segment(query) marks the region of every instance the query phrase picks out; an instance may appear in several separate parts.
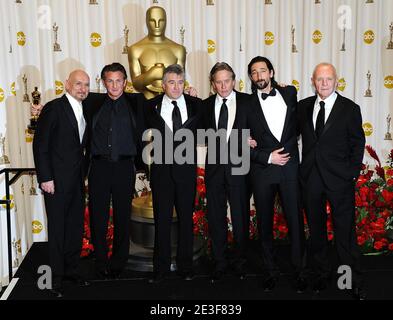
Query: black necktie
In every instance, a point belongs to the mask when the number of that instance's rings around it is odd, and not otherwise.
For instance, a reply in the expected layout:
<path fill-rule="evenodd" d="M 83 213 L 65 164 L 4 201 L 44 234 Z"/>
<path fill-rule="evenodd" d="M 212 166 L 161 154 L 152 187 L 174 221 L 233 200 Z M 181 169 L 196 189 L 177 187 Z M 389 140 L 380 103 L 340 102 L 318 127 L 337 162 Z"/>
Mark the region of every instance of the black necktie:
<path fill-rule="evenodd" d="M 228 117 L 228 109 L 226 103 L 227 99 L 223 99 L 223 102 L 221 106 L 218 123 L 218 129 L 227 129 Z"/>
<path fill-rule="evenodd" d="M 172 101 L 173 106 L 174 106 L 172 114 L 173 129 L 173 133 L 174 133 L 179 129 L 181 128 L 182 124 L 182 120 L 180 111 L 176 101 Z"/>
<path fill-rule="evenodd" d="M 325 103 L 324 101 L 320 101 L 320 109 L 317 116 L 315 130 L 315 132 L 318 139 L 321 135 L 323 131 L 325 123 L 325 110 L 324 105 L 325 107 Z"/>
<path fill-rule="evenodd" d="M 276 96 L 276 90 L 273 88 L 268 94 L 266 93 L 262 93 L 261 97 L 262 97 L 263 100 L 266 100 L 268 96 Z"/>

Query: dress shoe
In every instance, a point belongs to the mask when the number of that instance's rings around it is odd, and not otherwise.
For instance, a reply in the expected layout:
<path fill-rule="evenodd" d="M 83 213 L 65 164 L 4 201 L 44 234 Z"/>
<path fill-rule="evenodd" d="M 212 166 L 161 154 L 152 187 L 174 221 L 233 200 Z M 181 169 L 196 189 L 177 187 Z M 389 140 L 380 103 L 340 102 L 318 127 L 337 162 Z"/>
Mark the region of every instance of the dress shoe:
<path fill-rule="evenodd" d="M 354 287 L 352 290 L 352 297 L 356 300 L 366 300 L 366 292 L 363 288 L 359 287 Z"/>
<path fill-rule="evenodd" d="M 212 283 L 216 283 L 222 280 L 225 274 L 225 271 L 223 270 L 218 270 L 214 271 L 210 278 L 210 282 Z"/>
<path fill-rule="evenodd" d="M 73 284 L 80 287 L 87 287 L 91 285 L 91 283 L 83 278 L 79 276 L 73 275 L 75 276 L 66 276 L 64 279 L 71 282 Z"/>
<path fill-rule="evenodd" d="M 239 278 L 240 280 L 244 280 L 246 278 L 246 274 L 244 266 L 244 263 L 240 264 L 236 264 L 232 266 L 233 271 L 235 276 Z"/>
<path fill-rule="evenodd" d="M 53 288 L 48 290 L 49 293 L 54 297 L 60 299 L 58 298 L 63 298 L 64 296 L 64 292 L 62 287 L 55 287 Z"/>
<path fill-rule="evenodd" d="M 122 271 L 120 270 L 112 270 L 109 272 L 109 276 L 111 279 L 118 280 L 121 278 Z"/>
<path fill-rule="evenodd" d="M 193 271 L 178 271 L 177 273 L 179 277 L 186 281 L 190 281 L 194 279 L 195 275 L 194 275 Z"/>
<path fill-rule="evenodd" d="M 324 277 L 321 277 L 317 278 L 313 286 L 313 291 L 317 293 L 318 293 L 327 289 L 328 285 L 328 279 Z"/>
<path fill-rule="evenodd" d="M 275 287 L 278 281 L 278 278 L 273 276 L 270 276 L 265 279 L 264 280 L 262 284 L 263 290 L 266 292 L 272 292 Z"/>
<path fill-rule="evenodd" d="M 108 270 L 104 269 L 105 270 L 100 270 L 96 271 L 96 278 L 100 280 L 106 280 L 110 279 L 110 274 Z"/>
<path fill-rule="evenodd" d="M 151 278 L 147 281 L 151 284 L 157 284 L 163 282 L 167 277 L 166 273 L 155 273 L 152 278 Z"/>
<path fill-rule="evenodd" d="M 300 276 L 296 278 L 295 285 L 295 291 L 298 293 L 304 293 L 306 290 L 308 286 L 307 280 L 303 277 Z"/>

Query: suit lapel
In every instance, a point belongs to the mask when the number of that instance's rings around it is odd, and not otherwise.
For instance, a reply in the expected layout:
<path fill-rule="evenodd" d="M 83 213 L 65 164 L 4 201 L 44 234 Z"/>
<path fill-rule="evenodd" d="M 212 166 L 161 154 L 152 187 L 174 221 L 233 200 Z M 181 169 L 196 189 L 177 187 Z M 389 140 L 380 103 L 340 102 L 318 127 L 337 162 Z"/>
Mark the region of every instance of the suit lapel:
<path fill-rule="evenodd" d="M 93 114 L 92 123 L 92 128 L 94 129 L 96 125 L 100 115 L 103 109 L 103 106 L 105 102 L 105 100 L 107 96 L 106 94 L 103 94 L 98 96 L 97 102 L 93 101 L 93 106 L 97 105 L 97 108 Z"/>
<path fill-rule="evenodd" d="M 322 135 L 328 130 L 330 129 L 331 125 L 336 122 L 338 117 L 339 118 L 342 108 L 341 109 L 342 101 L 341 97 L 337 92 L 337 98 L 335 102 L 328 118 L 325 124 L 324 129 L 322 133 Z"/>
<path fill-rule="evenodd" d="M 79 135 L 79 130 L 77 120 L 75 116 L 74 112 L 70 103 L 65 94 L 63 97 L 63 107 L 68 119 L 73 127 L 76 134 L 78 138 L 78 140 L 80 140 Z"/>
<path fill-rule="evenodd" d="M 283 141 L 287 130 L 291 114 L 291 102 L 287 93 L 287 90 L 283 90 L 285 89 L 278 86 L 274 88 L 278 91 L 279 91 L 284 100 L 286 108 L 286 114 L 283 129 L 281 137 L 281 141 Z"/>
<path fill-rule="evenodd" d="M 309 127 L 309 128 L 313 134 L 313 135 L 316 140 L 316 136 L 313 121 L 313 114 L 315 102 L 317 98 L 317 96 L 315 96 L 314 99 L 311 99 L 310 103 L 306 108 L 306 125 L 310 126 Z"/>
<path fill-rule="evenodd" d="M 136 137 L 137 130 L 136 127 L 136 117 L 137 119 L 133 106 L 133 100 L 132 102 L 130 95 L 129 97 L 126 93 L 122 93 L 126 95 L 125 96 L 129 113 L 131 126 L 133 131 L 134 137 Z"/>
<path fill-rule="evenodd" d="M 185 100 L 186 104 L 187 112 L 187 120 L 183 123 L 182 127 L 186 127 L 187 126 L 193 121 L 196 114 L 196 112 L 195 107 L 190 99 L 188 99 L 188 96 L 184 95 Z"/>
<path fill-rule="evenodd" d="M 278 142 L 279 142 L 275 136 L 274 136 L 269 127 L 267 121 L 263 112 L 263 110 L 258 97 L 258 95 L 257 97 L 258 91 L 255 91 L 257 92 L 253 94 L 254 103 L 258 106 L 257 111 L 257 117 L 258 115 L 260 119 L 267 132 Z"/>
<path fill-rule="evenodd" d="M 217 93 L 209 98 L 207 108 L 208 108 L 207 113 L 207 118 L 210 123 L 208 123 L 208 128 L 212 128 L 217 131 L 217 127 L 215 113 L 215 99 L 216 101 Z"/>

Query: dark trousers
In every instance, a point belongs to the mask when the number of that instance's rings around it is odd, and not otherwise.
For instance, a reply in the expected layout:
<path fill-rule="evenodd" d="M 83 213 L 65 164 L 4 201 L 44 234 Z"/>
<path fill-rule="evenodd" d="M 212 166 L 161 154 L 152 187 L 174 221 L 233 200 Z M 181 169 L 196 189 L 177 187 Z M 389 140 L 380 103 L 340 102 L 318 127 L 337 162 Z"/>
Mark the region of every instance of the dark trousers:
<path fill-rule="evenodd" d="M 50 264 L 54 281 L 58 281 L 64 276 L 75 276 L 77 273 L 77 269 L 80 259 L 80 255 L 82 247 L 84 212 L 84 201 L 82 186 L 82 181 L 80 185 L 76 185 L 72 191 L 68 192 L 60 192 L 55 190 L 53 195 L 44 192 L 44 197 L 48 223 L 48 234 L 49 254 Z"/>
<path fill-rule="evenodd" d="M 332 220 L 334 228 L 334 240 L 340 264 L 351 266 L 353 279 L 358 285 L 362 280 L 362 272 L 360 266 L 360 251 L 356 241 L 355 222 L 355 207 L 354 184 L 350 181 L 347 188 L 342 190 L 332 191 L 327 188 L 322 179 L 317 167 L 314 167 L 306 184 L 303 189 L 303 199 L 306 211 L 308 223 L 310 231 L 310 255 L 312 259 L 313 267 L 318 276 L 328 277 L 331 271 L 331 267 L 329 263 L 328 254 L 327 223 L 326 201 L 330 202 Z"/>
<path fill-rule="evenodd" d="M 123 270 L 127 262 L 129 253 L 131 205 L 135 181 L 135 170 L 133 160 L 121 160 L 114 162 L 106 160 L 97 160 L 93 159 L 89 175 L 89 205 L 91 217 L 91 222 L 92 240 L 94 247 L 96 259 L 96 267 L 98 271 L 102 271 L 107 268 L 115 271 L 119 271 Z M 107 236 L 110 206 L 111 200 L 113 211 L 113 242 L 112 255 L 110 261 L 108 258 L 108 249 Z"/>
<path fill-rule="evenodd" d="M 175 181 L 172 177 L 170 168 L 163 168 L 159 179 L 152 180 L 152 190 L 155 227 L 154 256 L 153 262 L 154 266 L 154 272 L 159 273 L 165 273 L 170 271 L 171 259 L 171 232 L 173 211 L 175 207 L 177 218 L 177 227 L 178 235 L 177 243 L 176 266 L 178 271 L 187 272 L 191 271 L 193 259 L 193 216 L 196 187 L 196 177 L 190 177 L 190 179 L 183 181 Z"/>
<path fill-rule="evenodd" d="M 242 267 L 246 260 L 245 256 L 246 242 L 246 229 L 247 204 L 248 199 L 245 178 L 243 183 L 232 183 L 230 174 L 231 168 L 224 165 L 216 170 L 215 175 L 206 181 L 207 201 L 207 214 L 209 229 L 209 233 L 212 243 L 212 251 L 216 270 L 225 270 L 228 265 L 227 249 L 228 243 L 227 202 L 230 206 L 231 220 L 233 229 L 234 247 L 234 261 L 231 263 L 237 268 Z"/>
<path fill-rule="evenodd" d="M 288 228 L 288 233 L 291 246 L 291 262 L 294 269 L 295 273 L 300 273 L 304 267 L 304 246 L 305 242 L 303 218 L 300 209 L 300 198 L 298 181 L 283 181 L 280 183 L 264 183 L 262 178 L 255 174 L 253 177 L 253 186 L 254 198 L 258 223 L 258 229 L 260 237 L 262 256 L 266 271 L 271 276 L 279 276 L 279 271 L 275 261 L 275 257 L 273 243 L 273 223 L 275 198 L 277 194 L 280 196 L 281 203 L 284 215 L 286 219 Z"/>

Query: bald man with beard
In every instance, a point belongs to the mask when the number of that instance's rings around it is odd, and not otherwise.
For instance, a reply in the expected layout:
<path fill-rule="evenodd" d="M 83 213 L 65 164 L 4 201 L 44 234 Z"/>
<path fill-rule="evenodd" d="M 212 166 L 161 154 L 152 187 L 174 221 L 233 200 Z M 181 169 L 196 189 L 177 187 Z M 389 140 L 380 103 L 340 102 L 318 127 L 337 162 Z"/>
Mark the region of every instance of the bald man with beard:
<path fill-rule="evenodd" d="M 89 77 L 82 69 L 71 72 L 66 82 L 66 94 L 47 103 L 43 108 L 38 121 L 33 144 L 33 151 L 38 181 L 42 192 L 43 190 L 48 222 L 48 236 L 50 265 L 52 272 L 52 287 L 49 291 L 56 297 L 60 299 L 63 295 L 63 280 L 67 279 L 80 286 L 86 286 L 90 284 L 79 276 L 77 272 L 82 245 L 84 213 L 84 183 L 86 163 L 85 152 L 85 130 L 86 124 L 83 112 L 82 101 L 88 96 L 90 81 Z"/>

